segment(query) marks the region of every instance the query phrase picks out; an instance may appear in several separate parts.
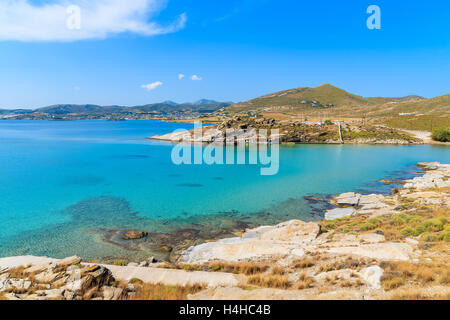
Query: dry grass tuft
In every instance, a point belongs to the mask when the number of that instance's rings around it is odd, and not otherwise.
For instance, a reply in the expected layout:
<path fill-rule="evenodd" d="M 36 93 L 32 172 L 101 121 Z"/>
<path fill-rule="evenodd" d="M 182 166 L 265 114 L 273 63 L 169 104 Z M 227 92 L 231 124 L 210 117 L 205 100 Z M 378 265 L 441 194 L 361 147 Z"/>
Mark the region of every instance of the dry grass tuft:
<path fill-rule="evenodd" d="M 8 270 L 9 276 L 10 278 L 23 279 L 27 277 L 27 273 L 26 275 L 25 270 L 26 268 L 23 266 L 19 266 L 21 267 L 13 268 Z"/>
<path fill-rule="evenodd" d="M 353 286 L 351 281 L 349 280 L 343 280 L 340 282 L 340 286 L 343 288 L 348 288 Z"/>
<path fill-rule="evenodd" d="M 282 267 L 278 266 L 276 266 L 271 269 L 271 275 L 282 275 L 286 274 L 286 269 Z"/>
<path fill-rule="evenodd" d="M 306 273 L 304 272 L 301 274 L 300 275 L 298 280 L 295 284 L 295 288 L 299 290 L 307 289 L 313 287 L 314 280 L 312 277 L 308 277 Z"/>
<path fill-rule="evenodd" d="M 269 265 L 262 263 L 242 262 L 244 263 L 231 263 L 219 262 L 208 265 L 209 271 L 218 272 L 224 272 L 238 274 L 244 274 L 249 276 L 258 274 L 266 272 L 270 267 Z"/>
<path fill-rule="evenodd" d="M 288 278 L 287 276 L 281 276 L 279 275 L 271 276 L 253 275 L 255 276 L 251 276 L 248 280 L 248 284 L 253 285 L 254 285 L 265 288 L 290 289 L 289 288 L 291 287 L 291 283 Z"/>
<path fill-rule="evenodd" d="M 319 267 L 320 272 L 328 272 L 337 270 L 348 269 L 358 270 L 362 268 L 361 267 L 366 265 L 370 263 L 370 260 L 362 259 L 357 260 L 351 257 L 347 257 L 346 259 L 336 261 L 331 263 L 323 264 Z"/>
<path fill-rule="evenodd" d="M 129 263 L 125 260 L 116 260 L 112 262 L 112 265 L 119 266 L 127 266 L 128 264 Z"/>
<path fill-rule="evenodd" d="M 392 294 L 390 298 L 393 300 L 450 300 L 450 293 L 446 292 L 447 293 L 443 293 L 427 294 L 423 289 L 417 288 L 406 288 L 398 290 Z"/>
<path fill-rule="evenodd" d="M 312 267 L 316 264 L 315 263 L 314 259 L 310 258 L 305 258 L 303 259 L 294 261 L 292 267 L 294 269 L 303 269 Z"/>
<path fill-rule="evenodd" d="M 395 289 L 405 284 L 405 279 L 401 277 L 391 277 L 393 278 L 386 279 L 382 281 L 383 288 L 386 290 L 390 290 Z"/>
<path fill-rule="evenodd" d="M 169 286 L 161 284 L 150 284 L 146 283 L 141 285 L 137 286 L 136 290 L 136 294 L 129 300 L 187 300 L 187 296 L 190 294 L 194 294 L 203 290 L 207 287 L 201 284 L 197 284 L 184 286 Z"/>
<path fill-rule="evenodd" d="M 387 281 L 386 286 L 391 290 L 393 286 L 391 283 L 393 279 L 398 278 L 403 279 L 403 283 L 407 282 L 414 285 L 423 286 L 431 284 L 436 284 L 445 285 L 450 283 L 450 272 L 448 267 L 448 263 L 445 259 L 442 261 L 432 261 L 422 262 L 417 264 L 405 261 L 389 262 L 385 262 L 381 263 L 381 267 L 385 270 L 382 280 L 383 284 Z M 401 283 L 398 279 L 393 282 Z"/>
<path fill-rule="evenodd" d="M 437 277 L 439 284 L 444 285 L 448 285 L 450 282 L 450 270 L 446 270 L 443 272 Z"/>

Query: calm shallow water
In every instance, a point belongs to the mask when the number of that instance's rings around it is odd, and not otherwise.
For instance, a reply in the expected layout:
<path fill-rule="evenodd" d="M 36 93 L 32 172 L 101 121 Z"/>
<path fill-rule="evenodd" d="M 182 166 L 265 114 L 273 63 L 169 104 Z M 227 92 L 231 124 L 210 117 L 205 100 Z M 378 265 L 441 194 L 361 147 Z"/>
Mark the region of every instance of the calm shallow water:
<path fill-rule="evenodd" d="M 177 228 L 195 225 L 199 229 L 228 227 L 229 220 L 238 218 L 257 223 L 273 223 L 291 218 L 319 220 L 323 211 L 304 199 L 305 195 L 334 194 L 348 191 L 375 192 L 389 192 L 389 188 L 376 181 L 385 178 L 399 178 L 411 176 L 418 170 L 414 165 L 421 161 L 450 162 L 450 148 L 434 146 L 361 146 L 305 145 L 282 147 L 280 151 L 280 172 L 275 176 L 260 176 L 260 167 L 251 165 L 177 166 L 171 163 L 172 144 L 147 140 L 143 137 L 168 133 L 180 128 L 191 129 L 193 125 L 147 121 L 108 122 L 104 121 L 50 122 L 46 121 L 0 121 L 0 256 L 29 254 L 61 257 L 76 254 L 89 258 L 108 256 L 133 255 L 128 249 L 102 241 L 103 235 L 96 231 L 103 229 L 135 228 L 153 232 L 170 232 Z"/>

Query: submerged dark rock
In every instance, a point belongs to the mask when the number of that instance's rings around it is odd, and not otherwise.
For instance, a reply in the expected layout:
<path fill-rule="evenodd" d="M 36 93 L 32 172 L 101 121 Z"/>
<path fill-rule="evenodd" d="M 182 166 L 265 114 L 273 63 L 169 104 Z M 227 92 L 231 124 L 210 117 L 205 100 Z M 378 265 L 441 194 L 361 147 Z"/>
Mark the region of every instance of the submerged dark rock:
<path fill-rule="evenodd" d="M 122 238 L 125 240 L 135 240 L 145 238 L 148 234 L 147 232 L 134 230 L 126 230 L 122 236 Z"/>
<path fill-rule="evenodd" d="M 204 185 L 200 184 L 193 184 L 189 183 L 185 183 L 183 184 L 179 184 L 176 186 L 181 187 L 188 187 L 193 188 L 204 187 Z"/>

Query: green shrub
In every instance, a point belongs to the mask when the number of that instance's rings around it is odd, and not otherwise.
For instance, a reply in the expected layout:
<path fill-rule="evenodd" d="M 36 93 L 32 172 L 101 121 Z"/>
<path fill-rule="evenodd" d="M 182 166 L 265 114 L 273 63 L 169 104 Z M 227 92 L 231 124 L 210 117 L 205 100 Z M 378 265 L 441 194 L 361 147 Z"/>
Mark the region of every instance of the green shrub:
<path fill-rule="evenodd" d="M 408 227 L 404 229 L 400 232 L 405 236 L 412 236 L 416 235 L 416 233 L 415 229 L 411 228 L 412 227 Z"/>
<path fill-rule="evenodd" d="M 427 230 L 424 225 L 420 225 L 415 228 L 415 234 L 413 235 L 417 236 L 427 231 Z"/>
<path fill-rule="evenodd" d="M 397 214 L 392 216 L 392 223 L 397 226 L 402 225 L 408 222 L 407 221 L 405 218 L 408 215 L 404 214 Z"/>
<path fill-rule="evenodd" d="M 394 225 L 399 226 L 408 223 L 412 220 L 414 216 L 412 216 L 407 214 L 401 213 L 403 214 L 399 214 L 392 216 L 392 221 Z"/>
<path fill-rule="evenodd" d="M 443 223 L 441 224 L 445 224 L 444 225 L 448 224 L 448 222 L 449 222 L 447 218 L 443 216 L 441 216 L 437 218 Z"/>
<path fill-rule="evenodd" d="M 113 265 L 118 266 L 127 266 L 128 264 L 129 263 L 125 260 L 115 260 L 113 263 Z"/>
<path fill-rule="evenodd" d="M 382 223 L 382 221 L 380 219 L 376 218 L 370 218 L 372 219 L 368 219 L 367 222 L 363 223 L 359 225 L 359 230 L 363 231 L 367 231 L 377 229 Z"/>
<path fill-rule="evenodd" d="M 432 136 L 433 140 L 443 142 L 450 142 L 450 127 L 445 127 L 447 128 L 440 128 L 433 130 Z"/>
<path fill-rule="evenodd" d="M 435 242 L 439 240 L 439 236 L 433 233 L 427 232 L 421 235 L 421 239 L 427 242 Z"/>
<path fill-rule="evenodd" d="M 441 220 L 437 219 L 427 219 L 423 224 L 423 225 L 426 229 L 426 230 L 431 232 L 442 231 L 444 228 L 444 226 Z"/>
<path fill-rule="evenodd" d="M 322 231 L 328 231 L 332 230 L 336 228 L 336 221 L 334 220 L 330 221 L 326 221 L 326 222 L 322 224 Z"/>
<path fill-rule="evenodd" d="M 129 283 L 134 284 L 142 284 L 144 283 L 141 279 L 137 278 L 132 278 L 129 282 Z"/>
<path fill-rule="evenodd" d="M 446 242 L 450 242 L 450 231 L 445 231 L 441 233 L 440 238 L 442 240 Z"/>

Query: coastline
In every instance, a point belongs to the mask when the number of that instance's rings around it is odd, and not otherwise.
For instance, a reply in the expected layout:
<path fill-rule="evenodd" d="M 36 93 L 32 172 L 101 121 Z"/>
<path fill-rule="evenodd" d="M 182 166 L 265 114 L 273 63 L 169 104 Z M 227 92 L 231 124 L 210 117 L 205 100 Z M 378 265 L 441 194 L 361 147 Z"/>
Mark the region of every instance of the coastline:
<path fill-rule="evenodd" d="M 450 203 L 450 166 L 437 163 L 419 163 L 418 166 L 424 170 L 424 175 L 405 181 L 403 187 L 395 189 L 391 195 L 362 195 L 351 192 L 336 196 L 332 201 L 338 208 L 327 211 L 325 220 L 318 222 L 307 222 L 292 220 L 273 226 L 265 226 L 246 230 L 236 237 L 206 242 L 183 251 L 175 264 L 154 264 L 147 261 L 122 267 L 103 265 L 96 267 L 111 270 L 111 275 L 122 281 L 131 281 L 126 275 L 138 275 L 148 282 L 155 283 L 187 285 L 203 279 L 207 284 L 205 289 L 188 297 L 192 299 L 269 299 L 275 297 L 282 299 L 381 299 L 392 298 L 406 290 L 422 290 L 408 278 L 406 283 L 389 289 L 389 269 L 385 266 L 396 267 L 401 263 L 410 266 L 444 263 L 448 268 L 448 253 L 440 247 L 449 245 L 448 218 Z M 9 277 L 4 277 L 10 268 L 25 264 L 36 266 L 60 264 L 60 260 L 47 260 L 33 257 L 0 259 L 0 276 L 3 280 L 3 288 Z M 449 294 L 450 289 L 439 273 L 440 285 L 431 280 L 423 293 L 435 297 Z M 227 265 L 237 266 L 241 264 L 262 265 L 272 265 L 276 267 L 265 267 L 254 275 L 244 272 L 233 275 Z M 417 224 L 417 228 L 432 221 L 437 224 L 443 223 L 438 229 L 434 227 L 417 235 L 409 224 Z M 284 285 L 265 283 L 263 277 L 282 277 Z M 435 214 L 431 210 L 438 210 L 439 218 L 424 219 Z M 97 266 L 83 262 L 81 268 L 90 268 Z M 21 299 L 20 294 L 10 294 L 6 297 Z M 398 221 L 399 225 L 391 225 L 388 221 Z M 190 281 L 176 282 L 189 276 Z M 266 268 L 272 268 L 270 273 L 266 276 Z M 245 286 L 253 287 L 251 291 L 246 290 Z M 423 243 L 429 243 L 424 248 Z M 290 283 L 296 283 L 294 288 Z M 177 268 L 176 272 L 169 271 Z"/>
<path fill-rule="evenodd" d="M 165 141 L 173 143 L 187 142 L 191 143 L 212 144 L 225 144 L 227 137 L 236 143 L 250 143 L 261 144 L 260 139 L 256 134 L 262 130 L 267 130 L 269 140 L 275 139 L 282 144 L 330 144 L 403 145 L 413 145 L 428 144 L 430 140 L 424 140 L 413 133 L 381 126 L 376 126 L 348 123 L 334 123 L 330 122 L 324 123 L 297 122 L 289 120 L 280 120 L 261 118 L 242 118 L 237 116 L 212 126 L 203 128 L 201 134 L 195 129 L 183 132 L 176 132 L 158 136 L 148 137 L 145 139 Z"/>

